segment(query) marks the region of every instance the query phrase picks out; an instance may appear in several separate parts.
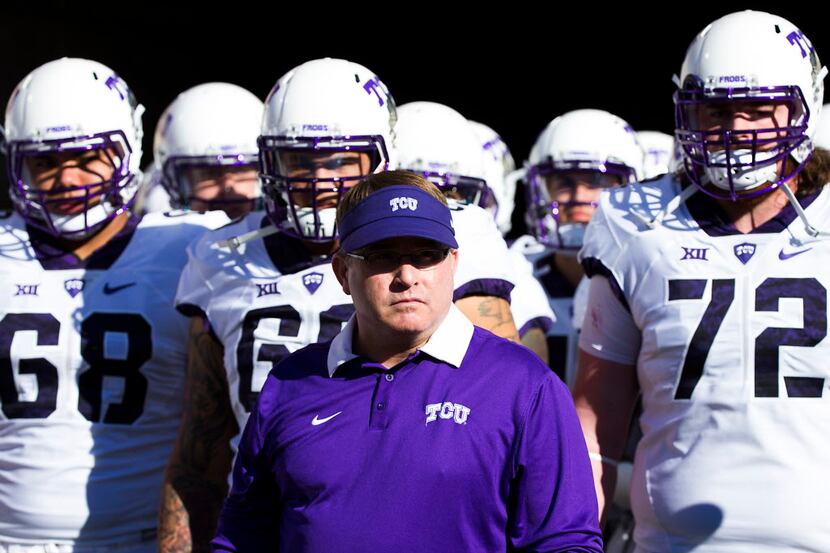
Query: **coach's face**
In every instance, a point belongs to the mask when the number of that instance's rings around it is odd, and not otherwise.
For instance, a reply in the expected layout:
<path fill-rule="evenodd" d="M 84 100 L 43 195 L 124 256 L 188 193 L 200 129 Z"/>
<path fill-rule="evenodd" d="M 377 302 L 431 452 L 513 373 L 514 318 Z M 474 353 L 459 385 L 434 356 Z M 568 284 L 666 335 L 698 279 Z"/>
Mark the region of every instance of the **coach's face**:
<path fill-rule="evenodd" d="M 420 238 L 402 237 L 380 241 L 356 253 L 360 257 L 353 257 L 348 254 L 335 256 L 333 267 L 345 292 L 352 296 L 356 312 L 359 331 L 364 337 L 396 335 L 408 339 L 428 338 L 447 314 L 451 304 L 454 290 L 453 279 L 457 261 L 457 251 L 432 241 Z"/>

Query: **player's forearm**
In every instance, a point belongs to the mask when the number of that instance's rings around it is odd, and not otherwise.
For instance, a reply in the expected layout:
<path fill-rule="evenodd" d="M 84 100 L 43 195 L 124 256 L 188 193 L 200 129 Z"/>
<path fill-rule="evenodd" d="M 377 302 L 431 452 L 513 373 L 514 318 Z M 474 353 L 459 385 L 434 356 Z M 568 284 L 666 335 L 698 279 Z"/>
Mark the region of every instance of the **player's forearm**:
<path fill-rule="evenodd" d="M 191 325 L 185 392 L 185 407 L 176 444 L 168 466 L 165 493 L 165 504 L 161 506 L 165 516 L 160 523 L 174 536 L 184 535 L 183 525 L 187 525 L 193 551 L 210 551 L 210 541 L 215 534 L 218 517 L 228 490 L 227 481 L 233 459 L 229 441 L 237 434 L 238 427 L 230 405 L 227 381 L 223 364 L 223 348 L 210 333 L 206 320 L 194 316 Z M 171 543 L 178 543 L 171 538 Z"/>
<path fill-rule="evenodd" d="M 193 551 L 188 514 L 181 499 L 175 489 L 169 482 L 165 482 L 162 492 L 162 501 L 160 506 L 158 536 L 159 553 L 189 553 Z"/>
<path fill-rule="evenodd" d="M 494 296 L 469 296 L 458 300 L 454 303 L 468 318 L 475 325 L 490 331 L 497 335 L 516 342 L 520 341 L 508 302 L 502 298 Z"/>
<path fill-rule="evenodd" d="M 188 551 L 199 552 L 210 552 L 210 541 L 215 534 L 218 519 L 227 490 L 227 485 L 224 479 L 219 481 L 191 472 L 183 471 L 172 467 L 168 472 L 168 480 L 165 484 L 159 522 L 159 544 L 161 553 L 172 553 Z"/>
<path fill-rule="evenodd" d="M 574 403 L 587 448 L 591 457 L 600 516 L 602 521 L 608 505 L 613 499 L 617 475 L 616 465 L 624 451 L 629 425 L 639 391 L 635 366 L 611 362 L 580 351 L 578 368 L 573 391 Z"/>

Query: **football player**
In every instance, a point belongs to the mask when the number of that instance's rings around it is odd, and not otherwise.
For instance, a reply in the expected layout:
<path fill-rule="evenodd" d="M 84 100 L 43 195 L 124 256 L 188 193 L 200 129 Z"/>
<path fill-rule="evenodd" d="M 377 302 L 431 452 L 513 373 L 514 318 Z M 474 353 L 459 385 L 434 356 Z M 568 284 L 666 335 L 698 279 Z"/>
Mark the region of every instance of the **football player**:
<path fill-rule="evenodd" d="M 605 111 L 593 109 L 581 109 L 567 113 L 551 121 L 535 142 L 524 170 L 527 204 L 526 218 L 531 236 L 522 236 L 510 248 L 525 255 L 535 266 L 535 274 L 542 284 L 556 318 L 555 325 L 548 331 L 548 346 L 550 353 L 550 366 L 571 386 L 576 366 L 577 341 L 587 281 L 583 282 L 583 271 L 576 258 L 586 226 L 593 214 L 602 189 L 627 184 L 638 180 L 642 174 L 643 152 L 631 127 L 622 119 Z"/>
<path fill-rule="evenodd" d="M 133 206 L 140 178 L 142 110 L 126 83 L 108 67 L 84 59 L 63 58 L 40 66 L 24 78 L 11 95 L 5 117 L 10 193 L 15 209 L 0 220 L 0 289 L 5 298 L 0 305 L 0 452 L 0 551 L 86 551 L 155 552 L 159 492 L 166 461 L 173 445 L 181 413 L 188 321 L 172 310 L 179 275 L 186 260 L 185 246 L 206 229 L 228 221 L 224 214 L 135 215 Z"/>
<path fill-rule="evenodd" d="M 180 310 L 192 316 L 187 411 L 171 461 L 164 490 L 161 519 L 161 551 L 174 551 L 183 546 L 207 550 L 226 491 L 232 457 L 242 428 L 269 371 L 282 357 L 311 343 L 332 339 L 353 313 L 351 297 L 344 294 L 331 269 L 331 257 L 338 247 L 335 219 L 336 207 L 344 191 L 369 174 L 395 167 L 394 129 L 397 115 L 393 98 L 378 77 L 361 65 L 340 59 L 319 59 L 302 64 L 280 78 L 267 98 L 259 145 L 266 214 L 254 212 L 195 243 L 189 250 L 190 259 L 183 273 L 176 302 Z M 505 325 L 502 297 L 469 296 L 491 288 L 508 295 L 513 284 L 500 268 L 479 263 L 465 270 L 461 261 L 458 272 L 468 276 L 456 282 L 456 299 L 482 305 L 477 312 L 480 321 Z M 457 232 L 461 249 L 472 249 L 478 234 Z M 487 273 L 475 273 L 482 265 Z"/>
<path fill-rule="evenodd" d="M 534 267 L 518 249 L 509 249 L 509 254 L 516 281 L 516 285 L 511 293 L 511 310 L 521 343 L 534 351 L 545 363 L 549 362 L 546 334 L 554 324 L 555 316 L 548 302 L 545 291 L 533 274 Z M 483 155 L 483 169 L 486 182 L 496 200 L 495 220 L 500 232 L 504 235 L 510 231 L 516 185 L 514 160 L 505 142 L 493 129 L 479 122 L 468 121 L 479 140 Z"/>
<path fill-rule="evenodd" d="M 260 187 L 257 177 L 257 139 L 263 111 L 263 102 L 246 89 L 228 83 L 215 82 L 198 85 L 181 93 L 161 115 L 154 136 L 154 170 L 159 177 L 158 181 L 167 193 L 172 207 L 204 211 L 220 209 L 233 219 L 240 217 L 259 207 L 261 199 Z"/>
<path fill-rule="evenodd" d="M 574 396 L 592 457 L 601 505 L 611 488 L 635 399 L 642 394 L 641 437 L 635 459 L 631 493 L 637 551 L 824 551 L 830 541 L 830 522 L 825 515 L 830 486 L 826 477 L 830 446 L 825 438 L 830 418 L 827 324 L 829 276 L 822 269 L 830 258 L 827 221 L 830 216 L 828 153 L 814 149 L 812 141 L 820 115 L 826 71 L 806 35 L 787 20 L 769 13 L 745 11 L 721 17 L 698 34 L 687 51 L 675 91 L 676 137 L 682 148 L 685 165 L 680 173 L 604 193 L 588 230 L 580 257 L 591 279 L 588 307 L 580 339 L 581 354 Z"/>

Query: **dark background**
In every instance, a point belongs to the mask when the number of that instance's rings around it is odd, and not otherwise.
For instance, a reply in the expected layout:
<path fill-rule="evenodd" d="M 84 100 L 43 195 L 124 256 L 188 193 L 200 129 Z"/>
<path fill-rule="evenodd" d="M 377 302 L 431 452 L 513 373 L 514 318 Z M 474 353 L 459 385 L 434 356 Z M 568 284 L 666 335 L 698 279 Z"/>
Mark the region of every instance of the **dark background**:
<path fill-rule="evenodd" d="M 503 4 L 503 11 L 453 4 L 453 12 L 464 10 L 465 17 L 447 16 L 447 4 L 391 4 L 375 1 L 345 4 L 335 9 L 307 1 L 302 4 L 237 2 L 208 8 L 206 4 L 166 4 L 74 2 L 9 2 L 0 9 L 0 101 L 4 107 L 16 83 L 37 65 L 62 56 L 91 58 L 110 66 L 131 86 L 139 101 L 146 106 L 143 166 L 151 160 L 152 135 L 158 116 L 180 91 L 207 81 L 227 81 L 243 86 L 263 99 L 280 75 L 302 62 L 319 57 L 341 57 L 364 64 L 384 81 L 398 104 L 422 99 L 445 103 L 469 118 L 488 124 L 500 133 L 521 165 L 537 135 L 554 116 L 573 109 L 589 107 L 605 109 L 626 119 L 637 130 L 673 131 L 672 75 L 678 72 L 689 42 L 711 21 L 724 14 L 747 8 L 771 11 L 796 23 L 821 54 L 830 50 L 826 18 L 801 3 L 743 2 L 692 3 L 686 2 L 659 3 L 659 9 L 626 3 L 603 9 L 591 1 L 564 9 L 556 4 L 525 6 L 512 2 Z M 0 186 L 5 193 L 6 181 L 2 173 Z"/>

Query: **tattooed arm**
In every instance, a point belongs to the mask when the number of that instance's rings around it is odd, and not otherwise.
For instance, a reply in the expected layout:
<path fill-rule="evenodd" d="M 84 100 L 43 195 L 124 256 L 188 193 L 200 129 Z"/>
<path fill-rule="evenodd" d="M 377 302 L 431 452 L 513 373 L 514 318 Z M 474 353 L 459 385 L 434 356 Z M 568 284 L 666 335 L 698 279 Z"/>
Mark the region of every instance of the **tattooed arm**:
<path fill-rule="evenodd" d="M 455 305 L 476 325 L 492 332 L 497 335 L 519 342 L 518 332 L 513 319 L 508 301 L 502 298 L 494 296 L 467 296 L 456 301 Z"/>
<path fill-rule="evenodd" d="M 199 552 L 210 551 L 210 542 L 216 530 L 217 519 L 228 490 L 227 479 L 231 470 L 232 454 L 229 443 L 239 430 L 232 411 L 223 360 L 223 348 L 210 333 L 207 321 L 203 317 L 195 316 L 191 320 L 185 393 L 184 412 L 175 447 L 169 461 L 162 494 L 159 527 L 159 552 L 164 553 Z"/>

